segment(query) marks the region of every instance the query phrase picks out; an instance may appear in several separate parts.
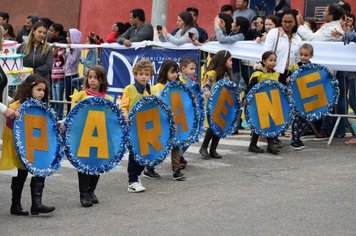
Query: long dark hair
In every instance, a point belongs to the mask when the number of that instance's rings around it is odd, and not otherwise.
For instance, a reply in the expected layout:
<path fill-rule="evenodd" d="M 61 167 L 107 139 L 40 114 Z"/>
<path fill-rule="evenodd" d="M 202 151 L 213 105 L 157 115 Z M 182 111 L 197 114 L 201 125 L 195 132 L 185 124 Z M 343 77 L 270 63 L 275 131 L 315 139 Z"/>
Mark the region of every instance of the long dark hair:
<path fill-rule="evenodd" d="M 42 46 L 41 52 L 41 56 L 43 56 L 47 54 L 50 49 L 51 51 L 51 46 L 48 44 L 47 39 L 47 33 L 48 29 L 46 24 L 40 20 L 33 25 L 33 27 L 30 32 L 28 39 L 24 44 L 23 48 L 22 49 L 22 53 L 23 53 L 27 56 L 30 52 L 32 49 L 33 44 L 34 40 L 34 32 L 40 27 L 44 27 L 46 30 L 46 34 L 45 38 L 41 44 Z"/>
<path fill-rule="evenodd" d="M 49 88 L 47 80 L 43 77 L 36 74 L 32 74 L 25 79 L 19 86 L 16 92 L 15 96 L 15 100 L 19 100 L 21 104 L 22 103 L 26 101 L 26 100 L 32 97 L 32 88 L 41 83 L 44 83 L 46 86 L 45 94 L 42 100 L 42 102 L 44 102 L 48 103 L 49 101 Z"/>
<path fill-rule="evenodd" d="M 232 28 L 231 24 L 233 23 L 233 19 L 232 16 L 229 15 L 224 13 L 220 13 L 218 14 L 219 18 L 223 20 L 225 24 L 225 31 L 226 35 L 229 35 L 231 32 L 231 28 Z"/>
<path fill-rule="evenodd" d="M 181 18 L 185 25 L 184 26 L 184 27 L 181 32 L 181 36 L 183 36 L 188 30 L 194 26 L 194 20 L 191 14 L 187 11 L 184 11 L 180 13 L 179 16 Z"/>
<path fill-rule="evenodd" d="M 206 71 L 215 70 L 217 75 L 217 80 L 219 80 L 225 77 L 226 74 L 231 80 L 232 77 L 231 70 L 230 68 L 226 68 L 226 64 L 227 60 L 231 57 L 231 53 L 229 51 L 225 50 L 220 50 L 222 51 L 218 51 L 212 59 Z"/>
<path fill-rule="evenodd" d="M 265 64 L 262 62 L 265 61 L 272 55 L 273 55 L 277 56 L 275 52 L 271 51 L 268 51 L 264 52 L 262 56 L 262 61 L 261 59 L 260 63 L 264 68 Z"/>
<path fill-rule="evenodd" d="M 160 70 L 158 76 L 157 83 L 159 83 L 166 84 L 168 80 L 167 75 L 167 74 L 172 67 L 175 70 L 173 71 L 179 73 L 179 68 L 177 63 L 175 61 L 171 60 L 165 60 L 162 64 L 160 68 Z"/>
<path fill-rule="evenodd" d="M 93 65 L 88 71 L 86 76 L 88 77 L 90 71 L 94 71 L 100 84 L 99 92 L 106 93 L 108 85 L 107 76 L 106 77 L 106 72 L 103 66 L 99 65 Z M 86 89 L 90 88 L 88 80 L 88 78 L 86 78 L 84 84 L 84 88 L 86 88 Z"/>

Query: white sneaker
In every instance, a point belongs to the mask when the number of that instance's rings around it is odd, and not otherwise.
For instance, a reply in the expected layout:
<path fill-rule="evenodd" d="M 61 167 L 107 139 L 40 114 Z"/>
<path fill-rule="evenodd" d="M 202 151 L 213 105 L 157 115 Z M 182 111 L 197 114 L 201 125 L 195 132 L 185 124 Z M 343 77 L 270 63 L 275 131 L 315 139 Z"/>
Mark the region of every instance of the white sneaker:
<path fill-rule="evenodd" d="M 141 182 L 135 182 L 133 183 L 128 185 L 128 192 L 131 192 L 136 193 L 145 191 L 145 187 L 142 186 Z"/>

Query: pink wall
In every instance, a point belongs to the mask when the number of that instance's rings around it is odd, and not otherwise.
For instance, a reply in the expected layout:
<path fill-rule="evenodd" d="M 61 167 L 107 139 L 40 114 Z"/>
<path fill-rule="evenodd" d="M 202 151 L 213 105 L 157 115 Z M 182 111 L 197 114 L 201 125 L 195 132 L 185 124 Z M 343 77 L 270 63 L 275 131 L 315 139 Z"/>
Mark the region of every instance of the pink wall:
<path fill-rule="evenodd" d="M 101 1 L 87 0 L 81 0 L 80 17 L 80 31 L 86 36 L 90 30 L 95 32 L 104 38 L 110 32 L 112 24 L 117 21 L 126 22 L 129 20 L 130 10 L 137 8 L 141 8 L 145 11 L 147 22 L 150 22 L 151 18 L 152 0 L 105 0 Z M 207 30 L 210 36 L 213 32 L 213 22 L 214 18 L 220 10 L 220 6 L 230 3 L 234 5 L 235 1 L 233 0 L 228 1 L 226 0 L 209 0 L 209 4 L 205 1 L 194 1 L 194 3 L 190 0 L 185 0 L 175 1 L 169 0 L 167 23 L 168 30 L 170 31 L 176 27 L 176 20 L 179 13 L 188 7 L 191 6 L 197 7 L 200 11 L 200 16 L 198 20 L 199 25 Z"/>
<path fill-rule="evenodd" d="M 84 35 L 87 35 L 89 31 L 93 31 L 104 37 L 110 32 L 112 24 L 117 21 L 126 22 L 129 20 L 129 12 L 134 8 L 141 8 L 145 11 L 147 23 L 151 21 L 152 0 L 104 0 L 100 1 L 90 0 L 81 0 L 79 23 L 80 29 Z M 167 25 L 168 32 L 172 30 L 176 27 L 176 20 L 179 13 L 188 7 L 191 6 L 197 7 L 200 11 L 198 22 L 199 25 L 208 31 L 209 37 L 213 32 L 213 22 L 215 17 L 220 10 L 220 7 L 225 4 L 231 4 L 234 8 L 236 0 L 209 0 L 203 1 L 181 0 L 168 0 Z M 300 0 L 291 0 L 291 6 L 304 12 L 304 1 Z M 356 0 L 347 0 L 353 7 L 353 13 L 356 14 Z M 83 43 L 85 40 L 84 36 Z"/>
<path fill-rule="evenodd" d="M 100 1 L 88 0 L 81 0 L 80 19 L 79 23 L 82 34 L 86 36 L 91 31 L 95 32 L 101 36 L 105 39 L 106 35 L 111 32 L 111 26 L 116 22 L 128 22 L 130 15 L 130 11 L 135 8 L 142 8 L 145 12 L 147 21 L 150 22 L 151 14 L 151 7 L 152 1 L 150 0 L 105 0 Z"/>

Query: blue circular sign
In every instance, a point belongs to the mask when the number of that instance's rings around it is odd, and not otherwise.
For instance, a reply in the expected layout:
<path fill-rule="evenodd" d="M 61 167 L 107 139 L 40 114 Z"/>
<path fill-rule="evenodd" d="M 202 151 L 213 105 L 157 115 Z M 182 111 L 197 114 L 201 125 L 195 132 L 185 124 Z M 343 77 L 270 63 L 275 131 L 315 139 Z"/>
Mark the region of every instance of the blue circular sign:
<path fill-rule="evenodd" d="M 288 128 L 293 116 L 294 110 L 290 94 L 285 86 L 278 82 L 273 80 L 266 80 L 259 83 L 252 87 L 246 97 L 246 102 L 245 117 L 252 131 L 260 135 L 267 137 L 276 137 Z"/>
<path fill-rule="evenodd" d="M 13 127 L 16 150 L 22 162 L 29 172 L 35 176 L 39 176 L 43 177 L 51 175 L 60 168 L 60 163 L 64 155 L 62 144 L 62 138 L 59 132 L 59 127 L 57 118 L 53 109 L 47 104 L 32 98 L 23 103 L 19 108 L 18 111 L 20 115 L 19 119 L 16 119 Z"/>
<path fill-rule="evenodd" d="M 212 89 L 211 92 L 212 97 L 208 99 L 207 107 L 207 111 L 209 127 L 212 129 L 215 134 L 221 138 L 231 134 L 235 131 L 238 124 L 239 118 L 239 113 L 241 108 L 239 99 L 239 95 L 237 85 L 229 79 L 222 79 L 217 82 Z"/>
<path fill-rule="evenodd" d="M 133 153 L 136 161 L 143 166 L 154 166 L 159 164 L 165 159 L 172 149 L 175 142 L 175 137 L 176 129 L 172 112 L 164 102 L 155 96 L 147 96 L 142 98 L 134 105 L 129 114 L 129 119 L 131 124 L 130 129 L 130 136 L 131 142 L 130 149 Z"/>
<path fill-rule="evenodd" d="M 291 76 L 289 87 L 292 92 L 292 96 L 295 107 L 302 117 L 309 121 L 318 120 L 325 116 L 328 112 L 332 110 L 336 103 L 339 95 L 338 81 L 330 72 L 328 69 L 320 65 L 310 63 L 299 67 Z"/>
<path fill-rule="evenodd" d="M 180 146 L 188 146 L 193 143 L 199 141 L 200 136 L 200 132 L 202 124 L 201 113 L 202 113 L 199 109 L 197 102 L 199 98 L 195 96 L 190 89 L 189 89 L 183 84 L 179 82 L 173 82 L 166 84 L 159 97 L 169 106 L 173 113 L 176 126 L 177 130 L 175 137 L 176 141 L 175 145 Z"/>
<path fill-rule="evenodd" d="M 69 160 L 78 172 L 97 175 L 103 173 L 108 172 L 118 165 L 123 156 L 126 151 L 126 147 L 128 142 L 128 127 L 125 121 L 122 111 L 118 109 L 114 103 L 106 99 L 99 97 L 91 97 L 81 101 L 74 106 L 67 116 L 65 122 L 66 131 L 65 132 L 66 154 Z"/>

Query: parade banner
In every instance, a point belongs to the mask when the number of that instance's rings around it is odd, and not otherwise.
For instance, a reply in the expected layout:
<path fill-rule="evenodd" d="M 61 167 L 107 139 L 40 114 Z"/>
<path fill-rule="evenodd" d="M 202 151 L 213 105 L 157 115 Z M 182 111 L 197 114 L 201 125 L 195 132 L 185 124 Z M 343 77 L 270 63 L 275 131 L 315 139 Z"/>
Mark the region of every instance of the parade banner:
<path fill-rule="evenodd" d="M 79 172 L 89 174 L 96 175 L 107 172 L 117 166 L 125 153 L 128 140 L 128 127 L 125 121 L 122 111 L 118 109 L 114 103 L 106 99 L 99 97 L 91 97 L 81 101 L 74 106 L 67 116 L 65 124 L 65 133 L 66 155 L 69 160 L 72 164 Z"/>
<path fill-rule="evenodd" d="M 246 105 L 245 114 L 246 120 L 253 132 L 265 137 L 276 137 L 287 129 L 292 119 L 294 111 L 293 103 L 289 92 L 287 88 L 279 82 L 272 80 L 266 80 L 259 83 L 252 87 L 246 97 Z"/>
<path fill-rule="evenodd" d="M 332 111 L 337 102 L 339 94 L 338 82 L 336 78 L 331 74 L 327 68 L 316 64 L 309 64 L 300 66 L 291 76 L 289 87 L 292 92 L 292 96 L 295 107 L 302 117 L 309 121 L 318 120 L 325 116 L 328 112 Z"/>
<path fill-rule="evenodd" d="M 174 118 L 175 124 L 177 128 L 177 132 L 175 136 L 176 141 L 175 145 L 181 147 L 187 147 L 191 144 L 199 141 L 201 134 L 200 130 L 203 122 L 200 114 L 205 110 L 200 110 L 195 96 L 192 91 L 183 84 L 181 82 L 175 81 L 166 84 L 161 93 L 159 98 L 169 106 L 172 111 Z"/>
<path fill-rule="evenodd" d="M 162 162 L 168 155 L 172 149 L 175 143 L 176 128 L 172 112 L 168 106 L 161 100 L 155 96 L 147 96 L 142 98 L 134 105 L 129 114 L 129 119 L 131 123 L 130 130 L 130 137 L 131 141 L 130 146 L 130 150 L 134 156 L 135 160 L 142 166 L 152 167 Z"/>
<path fill-rule="evenodd" d="M 238 89 L 236 84 L 228 79 L 220 79 L 214 86 L 211 91 L 212 97 L 208 99 L 207 108 L 207 114 L 209 126 L 218 137 L 222 138 L 233 133 L 236 129 L 238 124 L 239 118 L 239 114 L 241 107 L 240 105 Z"/>
<path fill-rule="evenodd" d="M 156 84 L 157 80 L 158 73 L 161 65 L 164 60 L 172 60 L 177 62 L 183 57 L 192 57 L 197 63 L 199 60 L 199 50 L 174 50 L 157 47 L 146 47 L 142 48 L 133 49 L 135 48 L 123 49 L 103 48 L 101 55 L 101 62 L 107 72 L 108 84 L 109 82 L 108 90 L 108 94 L 114 95 L 115 99 L 118 95 L 121 95 L 125 87 L 130 84 L 134 84 L 134 76 L 132 72 L 132 68 L 136 62 L 142 59 L 147 59 L 151 61 L 154 67 L 154 75 L 151 81 L 150 80 L 151 85 Z"/>
<path fill-rule="evenodd" d="M 59 169 L 61 161 L 64 155 L 62 148 L 62 138 L 59 132 L 59 128 L 57 118 L 53 109 L 46 103 L 31 98 L 23 103 L 18 110 L 20 117 L 15 120 L 13 128 L 16 150 L 23 164 L 32 175 L 41 177 L 50 176 Z"/>

